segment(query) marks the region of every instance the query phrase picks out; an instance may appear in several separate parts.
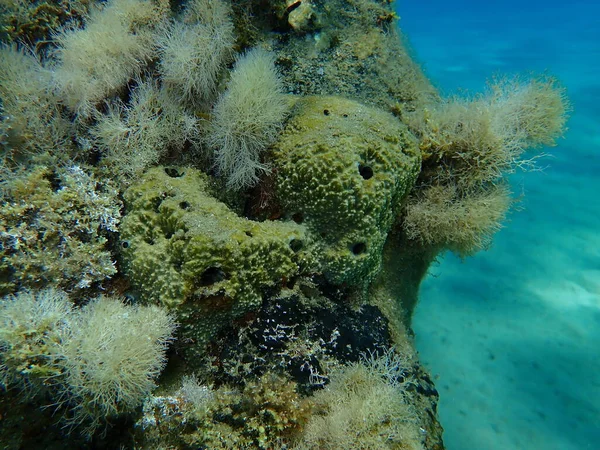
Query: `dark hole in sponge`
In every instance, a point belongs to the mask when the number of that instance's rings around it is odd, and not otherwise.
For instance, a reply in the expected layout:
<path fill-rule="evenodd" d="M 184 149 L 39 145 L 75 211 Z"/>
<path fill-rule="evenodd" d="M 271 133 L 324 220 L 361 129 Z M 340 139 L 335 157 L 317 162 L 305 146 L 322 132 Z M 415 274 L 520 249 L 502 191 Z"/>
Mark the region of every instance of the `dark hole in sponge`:
<path fill-rule="evenodd" d="M 165 170 L 165 172 L 169 177 L 176 178 L 180 177 L 184 175 L 184 172 L 179 170 L 175 168 L 171 168 L 167 167 L 163 170 Z"/>
<path fill-rule="evenodd" d="M 61 179 L 55 171 L 51 171 L 50 173 L 46 173 L 43 177 L 48 181 L 49 181 L 52 191 L 55 192 L 59 191 L 61 189 L 62 185 Z"/>
<path fill-rule="evenodd" d="M 303 247 L 303 243 L 301 240 L 297 239 L 293 239 L 289 244 L 292 251 L 297 252 Z"/>
<path fill-rule="evenodd" d="M 159 196 L 154 198 L 151 200 L 151 204 L 153 209 L 155 213 L 160 213 L 160 207 L 162 203 L 165 199 L 173 197 L 173 194 L 168 192 L 161 192 Z"/>
<path fill-rule="evenodd" d="M 127 241 L 123 241 L 121 245 L 123 246 L 121 247 L 125 249 L 129 248 L 129 242 Z"/>
<path fill-rule="evenodd" d="M 190 208 L 190 204 L 186 201 L 183 201 L 179 203 L 179 207 L 184 210 L 188 210 Z"/>
<path fill-rule="evenodd" d="M 151 200 L 152 208 L 155 213 L 159 213 L 160 211 L 160 206 L 163 200 L 164 194 L 160 194 L 162 195 L 159 197 L 157 197 Z"/>
<path fill-rule="evenodd" d="M 202 274 L 200 278 L 200 284 L 203 286 L 208 286 L 221 281 L 227 278 L 227 274 L 219 267 L 208 267 Z"/>
<path fill-rule="evenodd" d="M 365 253 L 367 249 L 367 247 L 365 243 L 360 242 L 353 245 L 351 250 L 354 255 L 359 255 Z"/>
<path fill-rule="evenodd" d="M 328 109 L 324 109 L 323 112 L 325 116 L 329 116 L 330 115 L 330 111 Z"/>
<path fill-rule="evenodd" d="M 370 166 L 366 166 L 361 164 L 360 166 L 359 164 L 359 172 L 363 179 L 367 180 L 373 177 L 373 170 Z"/>
<path fill-rule="evenodd" d="M 298 212 L 292 215 L 292 219 L 295 223 L 300 224 L 303 222 L 304 218 L 302 213 Z"/>

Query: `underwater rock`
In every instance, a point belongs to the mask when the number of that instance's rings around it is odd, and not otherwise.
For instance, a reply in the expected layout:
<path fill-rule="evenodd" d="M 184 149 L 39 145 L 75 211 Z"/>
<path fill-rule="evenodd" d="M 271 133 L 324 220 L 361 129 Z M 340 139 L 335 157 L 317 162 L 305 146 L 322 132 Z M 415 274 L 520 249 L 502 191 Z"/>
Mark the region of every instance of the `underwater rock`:
<path fill-rule="evenodd" d="M 511 203 L 500 187 L 504 176 L 520 165 L 520 153 L 529 146 L 552 143 L 564 128 L 565 94 L 551 80 L 491 85 L 492 93 L 469 101 L 442 99 L 404 46 L 390 0 L 233 0 L 193 0 L 169 5 L 165 0 L 116 0 L 90 3 L 91 15 L 59 30 L 53 42 L 30 42 L 37 48 L 55 47 L 34 57 L 24 48 L 6 47 L 0 52 L 0 73 L 9 81 L 0 98 L 0 288 L 7 292 L 58 285 L 78 312 L 94 307 L 82 290 L 126 299 L 121 312 L 110 313 L 106 321 L 134 343 L 121 349 L 133 350 L 155 326 L 150 318 L 129 326 L 133 309 L 162 305 L 178 323 L 173 343 L 152 369 L 152 381 L 168 360 L 154 392 L 148 384 L 128 407 L 115 412 L 111 401 L 91 410 L 99 430 L 82 443 L 79 429 L 66 439 L 52 420 L 52 410 L 30 414 L 26 409 L 50 404 L 41 391 L 31 392 L 32 403 L 17 403 L 30 392 L 0 395 L 0 440 L 10 448 L 92 448 L 379 449 L 442 450 L 441 428 L 436 417 L 437 391 L 418 359 L 409 325 L 422 279 L 441 250 L 452 250 L 464 257 L 486 247 Z M 42 338 L 30 333 L 25 359 L 14 358 L 0 368 L 22 387 L 34 366 L 27 358 L 54 361 Z M 105 362 L 82 356 L 80 376 L 101 372 Z M 265 71 L 238 70 L 241 61 L 260 62 Z M 197 46 L 198 37 L 217 46 L 213 53 Z M 256 86 L 263 73 L 271 73 L 276 82 Z M 91 403 L 114 396 L 112 388 L 107 395 L 94 393 Z M 251 175 L 233 184 L 232 172 Z M 223 115 L 221 109 L 226 95 L 234 95 Z M 85 328 L 68 331 L 86 340 Z M 234 68 L 226 63 L 245 52 Z M 38 34 L 24 29 L 22 35 L 36 39 Z"/>
<path fill-rule="evenodd" d="M 335 301 L 319 293 L 314 283 L 305 280 L 265 301 L 246 327 L 233 326 L 223 330 L 218 341 L 208 349 L 206 363 L 193 378 L 184 378 L 183 384 L 167 383 L 168 387 L 145 403 L 143 414 L 136 424 L 135 441 L 139 448 L 188 448 L 192 446 L 202 448 L 356 448 L 443 449 L 440 424 L 435 420 L 438 395 L 428 374 L 420 366 L 417 359 L 389 349 L 393 344 L 388 321 L 375 305 L 354 309 L 341 297 Z M 319 422 L 341 427 L 347 426 L 355 418 L 368 424 L 353 436 L 352 432 L 345 438 L 352 446 L 332 446 L 331 436 L 320 430 Z M 364 398 L 353 415 L 348 413 L 349 422 L 337 415 L 336 409 L 349 388 L 355 396 Z M 388 398 L 374 403 L 369 401 L 382 395 L 391 395 L 397 403 Z M 383 411 L 391 412 L 394 418 L 384 419 L 378 416 Z M 408 405 L 420 405 L 414 414 L 408 411 Z M 338 297 L 339 293 L 329 292 L 330 297 Z"/>
<path fill-rule="evenodd" d="M 310 2 L 312 14 L 316 19 L 309 21 L 304 32 L 281 33 L 270 36 L 273 49 L 276 53 L 285 88 L 294 95 L 337 95 L 356 100 L 364 104 L 377 106 L 387 111 L 393 111 L 400 116 L 423 108 L 427 103 L 439 101 L 439 95 L 424 74 L 404 44 L 392 2 L 372 0 L 330 0 Z M 293 2 L 298 5 L 297 9 L 290 12 L 290 16 L 309 2 Z"/>

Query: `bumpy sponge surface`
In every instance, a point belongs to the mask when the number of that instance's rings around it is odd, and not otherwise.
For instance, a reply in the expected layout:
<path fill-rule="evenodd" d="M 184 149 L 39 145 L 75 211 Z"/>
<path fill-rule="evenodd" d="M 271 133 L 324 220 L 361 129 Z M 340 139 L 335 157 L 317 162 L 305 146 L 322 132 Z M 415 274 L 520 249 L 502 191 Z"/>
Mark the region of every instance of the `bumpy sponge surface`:
<path fill-rule="evenodd" d="M 125 197 L 128 212 L 123 221 L 121 231 L 122 254 L 125 271 L 143 301 L 163 305 L 176 310 L 177 321 L 181 324 L 180 332 L 198 342 L 210 339 L 224 324 L 260 306 L 264 290 L 278 287 L 310 265 L 310 246 L 304 226 L 289 222 L 256 222 L 240 217 L 227 206 L 210 195 L 210 181 L 207 175 L 191 168 L 179 169 L 158 167 L 149 170 L 139 182 L 127 190 Z"/>
<path fill-rule="evenodd" d="M 306 223 L 310 231 L 323 240 L 324 249 L 321 255 L 325 275 L 331 283 L 368 285 L 380 268 L 382 248 L 402 200 L 412 187 L 420 169 L 421 156 L 415 139 L 396 117 L 382 111 L 341 97 L 307 97 L 298 101 L 296 113 L 286 127 L 274 149 L 274 165 L 277 169 L 277 184 L 278 194 L 287 214 L 298 222 Z"/>

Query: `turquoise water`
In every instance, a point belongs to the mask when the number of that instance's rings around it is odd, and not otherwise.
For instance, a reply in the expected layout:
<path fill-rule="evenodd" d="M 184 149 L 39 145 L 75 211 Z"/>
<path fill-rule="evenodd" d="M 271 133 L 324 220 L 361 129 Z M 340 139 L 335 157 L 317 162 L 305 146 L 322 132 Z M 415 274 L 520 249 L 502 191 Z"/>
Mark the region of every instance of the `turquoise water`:
<path fill-rule="evenodd" d="M 574 109 L 566 135 L 556 148 L 546 149 L 552 156 L 541 161 L 543 171 L 512 176 L 512 185 L 516 195 L 525 194 L 519 211 L 512 214 L 506 227 L 497 236 L 491 249 L 463 262 L 449 254 L 432 269 L 422 288 L 422 296 L 414 322 L 420 356 L 435 376 L 441 398 L 439 411 L 448 450 L 501 450 L 524 449 L 565 450 L 600 449 L 600 235 L 598 223 L 600 212 L 600 3 L 586 2 L 555 3 L 541 2 L 428 2 L 399 3 L 400 22 L 428 76 L 444 93 L 479 92 L 493 75 L 548 71 L 566 87 Z"/>

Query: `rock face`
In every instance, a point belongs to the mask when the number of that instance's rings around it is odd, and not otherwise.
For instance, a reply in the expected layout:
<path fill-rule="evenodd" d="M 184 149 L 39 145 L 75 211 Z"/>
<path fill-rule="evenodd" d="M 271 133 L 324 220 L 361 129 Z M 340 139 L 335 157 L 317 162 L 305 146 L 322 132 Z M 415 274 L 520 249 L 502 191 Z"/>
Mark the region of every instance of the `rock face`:
<path fill-rule="evenodd" d="M 147 66 L 148 74 L 126 86 L 114 86 L 124 97 L 107 96 L 105 110 L 84 98 L 87 113 L 74 118 L 73 157 L 86 160 L 86 170 L 120 189 L 109 192 L 116 220 L 109 233 L 100 234 L 101 251 L 114 262 L 113 272 L 97 277 L 83 296 L 69 299 L 78 307 L 89 302 L 90 293 L 103 292 L 124 296 L 127 302 L 159 308 L 177 323 L 164 372 L 153 395 L 126 409 L 115 409 L 109 421 L 97 416 L 98 433 L 89 432 L 95 448 L 328 449 L 347 448 L 442 449 L 441 429 L 436 419 L 437 392 L 419 363 L 408 332 L 393 306 L 399 303 L 374 289 L 384 264 L 384 249 L 420 174 L 422 158 L 418 139 L 397 116 L 421 107 L 434 91 L 407 56 L 395 52 L 402 47 L 392 31 L 393 15 L 381 1 L 359 0 L 352 13 L 344 2 L 232 2 L 230 6 L 218 0 L 194 0 L 185 5 L 180 27 L 164 27 L 161 48 L 152 55 L 159 64 Z M 248 100 L 256 93 L 252 80 L 241 84 L 248 89 L 235 97 L 229 85 L 232 73 L 221 63 L 214 65 L 215 86 L 203 97 L 181 100 L 161 64 L 169 51 L 188 63 L 190 44 L 186 39 L 194 26 L 227 44 L 219 29 L 235 30 L 238 47 L 260 47 L 270 55 L 256 62 L 268 65 L 287 94 L 281 96 L 289 113 L 273 130 L 272 144 L 235 162 L 269 169 L 253 190 L 229 192 L 214 157 L 220 153 L 209 133 L 217 115 L 215 108 L 226 91 L 235 99 L 230 118 L 251 125 L 241 142 L 251 147 L 260 136 L 260 129 L 254 130 Z M 14 447 L 37 448 L 27 440 L 46 427 L 44 448 L 52 448 L 58 440 L 51 415 L 41 412 L 36 424 L 23 424 L 12 393 L 0 400 L 0 412 L 15 411 L 0 437 Z M 105 192 L 86 177 L 78 187 L 81 192 Z M 128 0 L 113 0 L 106 11 L 128 9 Z M 93 223 L 92 232 L 78 237 L 85 243 L 103 230 Z M 85 446 L 76 431 L 68 443 L 73 449 Z M 76 208 L 94 212 L 97 196 L 90 200 Z M 52 397 L 52 389 L 44 387 L 37 401 Z M 69 191 L 59 184 L 51 195 L 66 195 Z M 84 143 L 96 153 L 82 158 Z M 185 137 L 163 132 L 185 128 Z M 44 176 L 45 190 L 51 189 L 52 177 Z M 73 33 L 73 39 L 88 36 L 85 30 Z M 115 367 L 115 373 L 126 373 L 127 367 Z M 225 132 L 220 140 L 226 144 L 231 137 Z M 74 424 L 66 409 L 66 423 Z M 38 154 L 27 162 L 35 166 Z M 165 2 L 158 2 L 166 15 Z"/>
<path fill-rule="evenodd" d="M 195 380 L 191 386 L 175 386 L 148 400 L 144 407 L 144 414 L 136 424 L 136 444 L 144 448 L 239 448 L 354 448 L 443 449 L 441 428 L 436 419 L 437 392 L 429 376 L 416 359 L 387 350 L 394 345 L 389 321 L 376 306 L 367 305 L 357 310 L 342 301 L 335 301 L 336 293 L 321 294 L 314 284 L 301 279 L 296 285 L 265 301 L 245 327 L 231 326 L 205 354 L 214 363 L 199 370 L 198 379 L 209 379 L 220 388 L 208 387 Z M 345 417 L 339 417 L 338 407 L 346 408 L 342 399 L 346 394 L 351 389 L 350 401 L 355 411 Z M 345 436 L 333 440 L 323 426 L 343 429 Z M 278 447 L 280 442 L 286 442 L 289 447 Z"/>
<path fill-rule="evenodd" d="M 235 207 L 215 198 L 220 196 L 213 179 L 193 168 L 158 167 L 148 170 L 124 195 L 126 211 L 120 231 L 122 268 L 132 286 L 132 293 L 143 303 L 160 304 L 172 311 L 180 324 L 176 346 L 187 371 L 191 370 L 208 384 L 168 385 L 164 394 L 149 400 L 137 425 L 136 444 L 143 447 L 270 448 L 281 442 L 300 448 L 372 447 L 379 438 L 390 442 L 381 448 L 441 448 L 441 429 L 435 420 L 437 393 L 426 373 L 420 367 L 405 333 L 375 305 L 369 303 L 368 290 L 382 266 L 383 248 L 393 224 L 419 172 L 421 161 L 416 139 L 393 115 L 349 99 L 331 96 L 314 96 L 297 99 L 290 119 L 271 151 L 270 163 L 274 169 L 272 194 L 280 205 L 275 220 L 250 220 L 234 211 Z M 348 442 L 322 435 L 321 424 L 339 420 L 349 431 L 364 414 L 372 420 Z M 357 391 L 357 418 L 339 419 L 336 405 L 349 388 Z M 370 406 L 389 389 L 393 399 L 383 401 L 384 410 Z M 409 412 L 407 404 L 421 403 L 417 413 Z M 389 413 L 396 419 L 385 423 Z"/>

